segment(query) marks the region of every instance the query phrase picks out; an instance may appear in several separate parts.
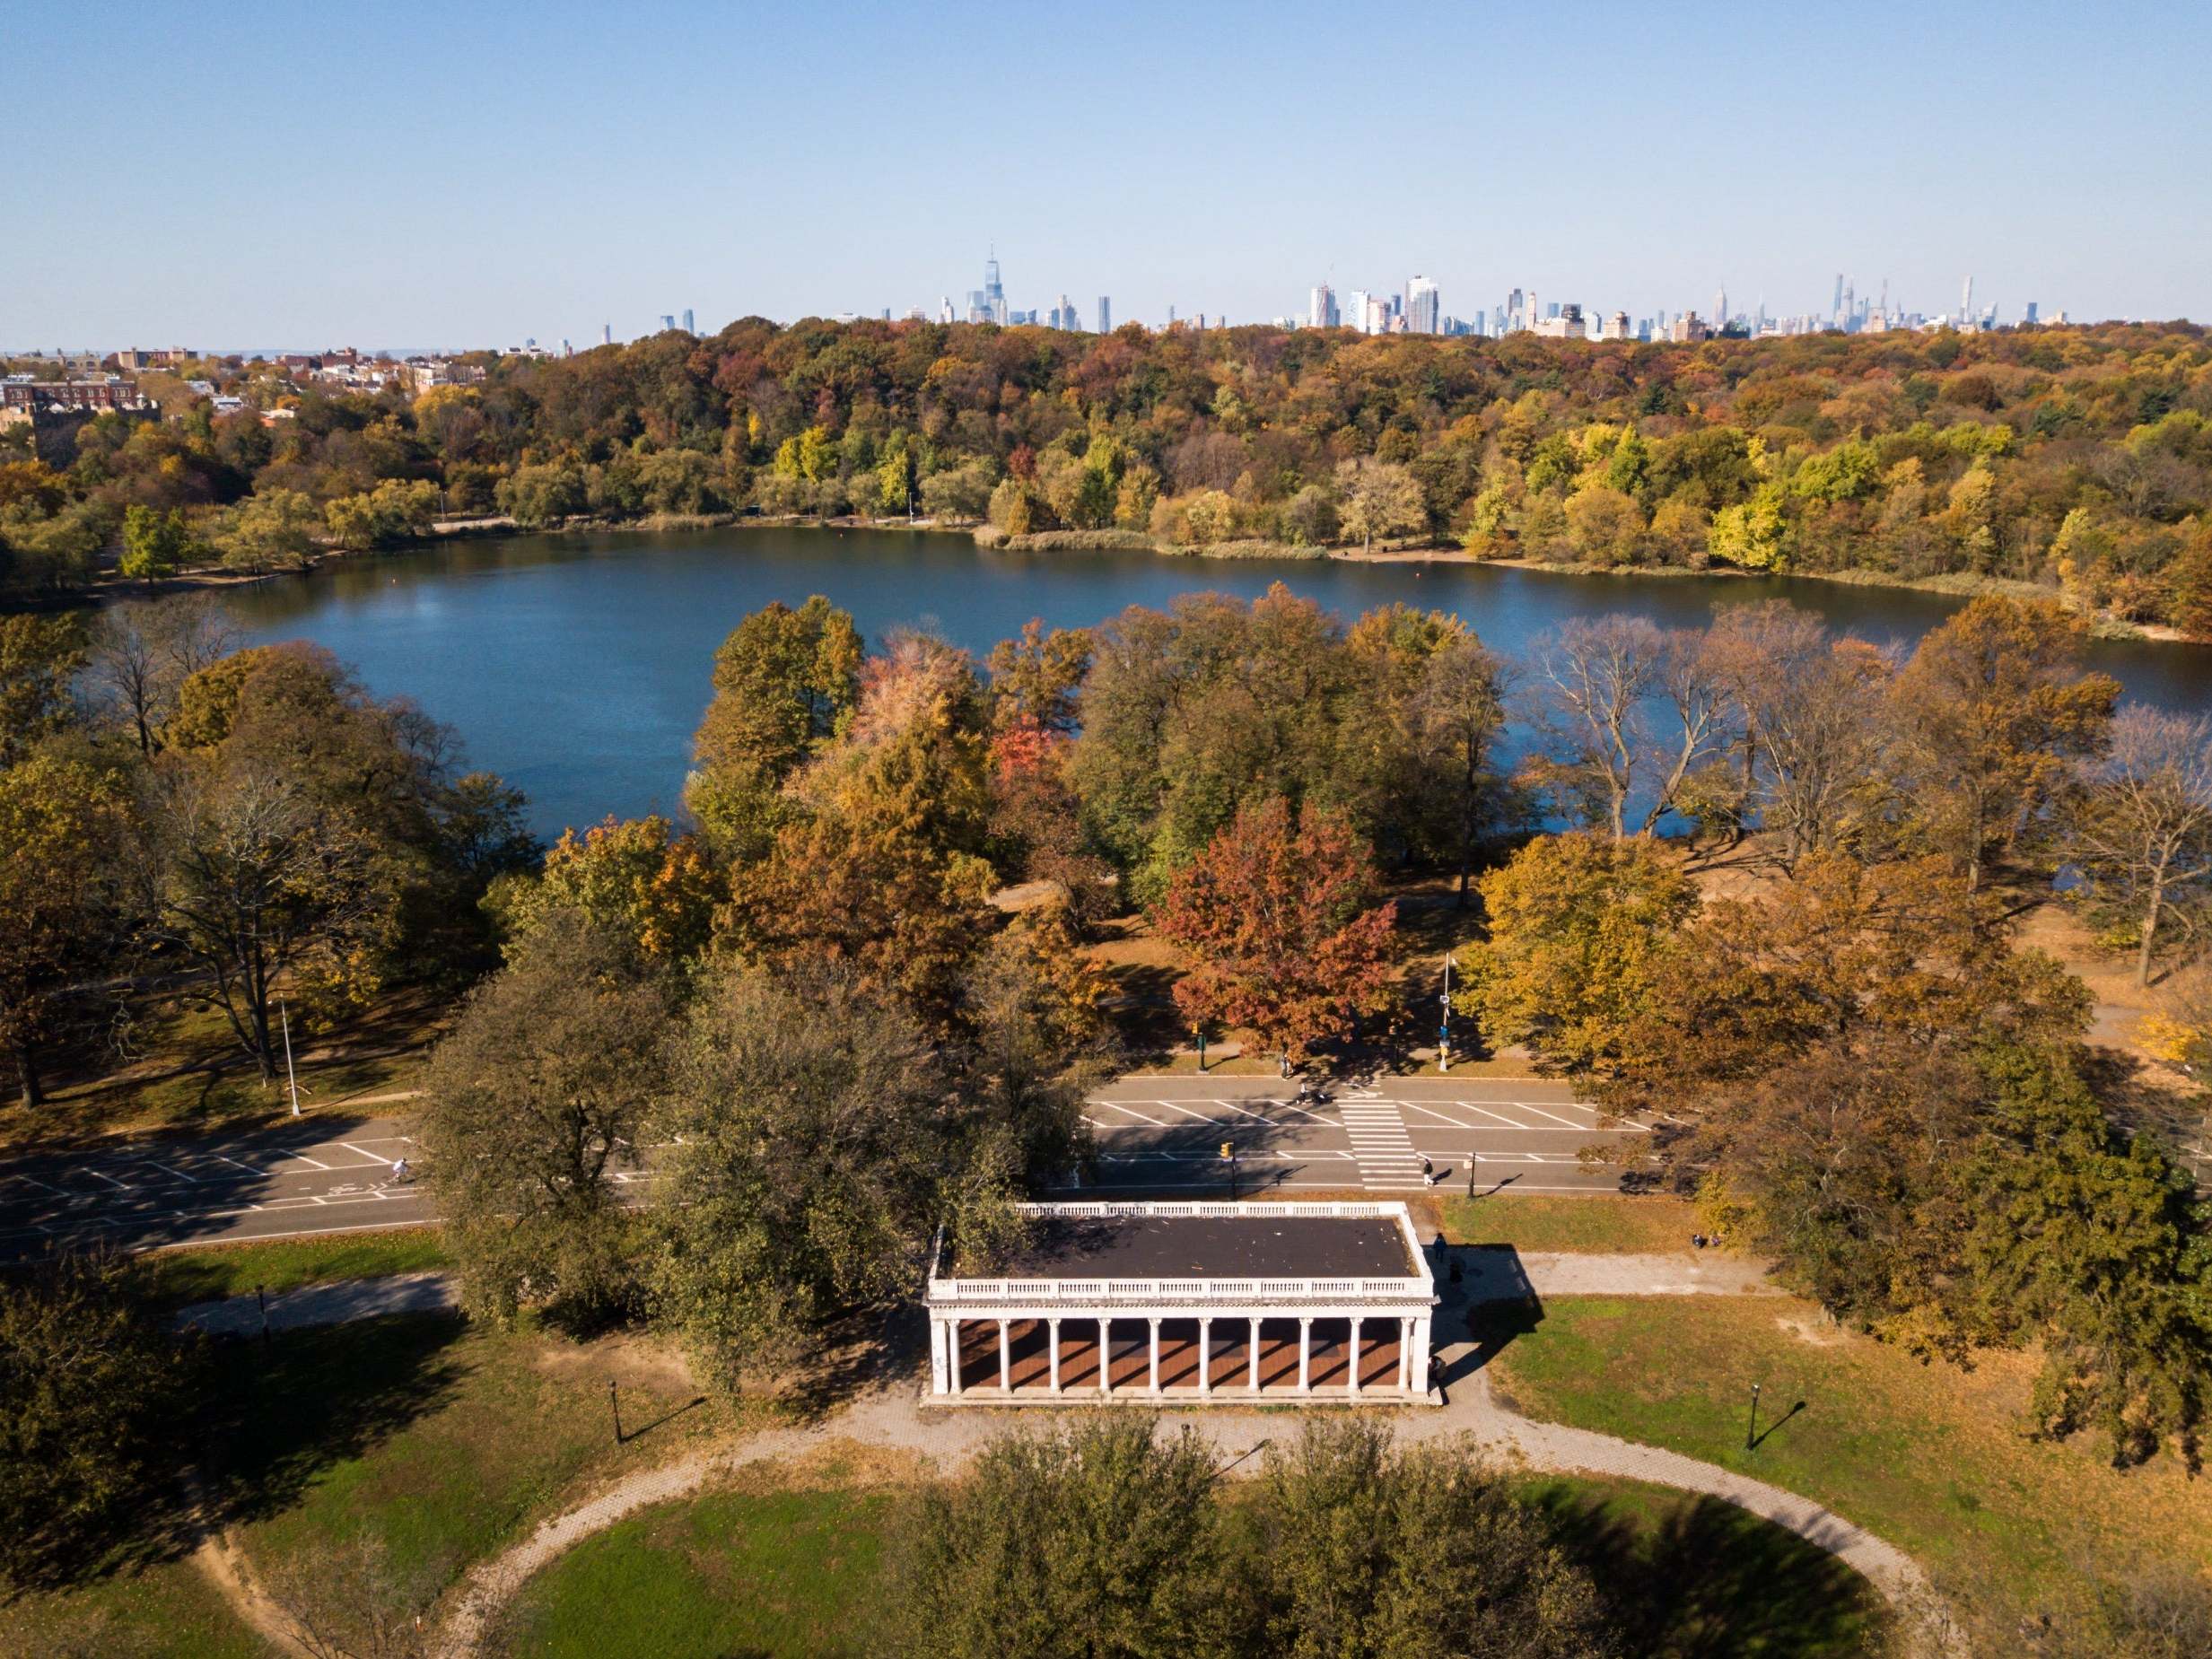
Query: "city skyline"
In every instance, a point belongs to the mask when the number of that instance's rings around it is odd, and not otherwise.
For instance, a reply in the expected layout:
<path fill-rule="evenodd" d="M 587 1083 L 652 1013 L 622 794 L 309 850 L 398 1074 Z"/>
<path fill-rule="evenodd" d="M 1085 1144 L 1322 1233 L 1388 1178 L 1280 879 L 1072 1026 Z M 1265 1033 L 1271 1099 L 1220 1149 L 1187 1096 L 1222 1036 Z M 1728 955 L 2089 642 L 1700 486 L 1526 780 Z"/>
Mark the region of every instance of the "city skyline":
<path fill-rule="evenodd" d="M 1438 284 L 1444 312 L 1467 318 L 1516 287 L 1577 298 L 1591 314 L 1704 309 L 1719 282 L 1781 314 L 1823 312 L 1838 267 L 1931 315 L 1950 311 L 1965 272 L 2015 320 L 2029 300 L 2082 319 L 2211 315 L 2212 221 L 2185 207 L 2212 171 L 2212 131 L 2170 113 L 2191 106 L 2212 21 L 2201 9 L 2133 3 L 2096 13 L 1974 6 L 1932 31 L 1919 11 L 1875 4 L 1842 29 L 1809 18 L 1679 17 L 1601 4 L 1577 50 L 1514 52 L 1473 100 L 1463 50 L 1417 50 L 1393 31 L 1332 34 L 1325 52 L 1290 13 L 1237 7 L 1140 13 L 1072 77 L 1027 74 L 1027 32 L 962 5 L 915 39 L 867 5 L 834 18 L 648 4 L 611 30 L 594 8 L 554 4 L 527 31 L 499 7 L 400 4 L 353 16 L 246 6 L 212 14 L 31 4 L 0 23 L 18 79 L 19 148 L 6 200 L 15 249 L 0 295 L 0 338 L 28 346 L 169 338 L 290 345 L 593 339 L 607 319 L 633 338 L 679 298 L 710 332 L 735 318 L 900 314 L 968 290 L 977 252 L 995 241 L 1024 310 L 1111 296 L 1115 320 L 1297 317 L 1313 284 L 1397 293 L 1416 272 Z M 245 88 L 339 84 L 380 64 L 485 67 L 468 88 L 357 137 L 272 143 L 268 112 Z M 919 88 L 959 114 L 961 153 L 989 157 L 981 172 L 879 111 L 908 107 Z M 712 61 L 749 65 L 743 110 L 713 116 L 669 90 Z M 1386 86 L 1392 106 L 1421 109 L 1419 146 L 1379 151 L 1376 111 L 1342 86 Z M 74 232 L 88 200 L 124 213 L 131 258 L 89 258 Z M 126 57 L 161 64 L 87 124 L 75 100 L 87 81 Z M 570 80 L 625 117 L 614 125 L 565 121 L 542 92 Z M 1054 134 L 1093 127 L 1114 134 L 1106 165 L 1071 177 Z M 1444 33 L 1447 48 L 1519 39 L 1509 18 L 1484 14 Z M 815 119 L 813 65 L 838 65 L 838 118 Z M 929 201 L 927 214 L 852 211 L 857 201 Z M 619 206 L 619 234 L 595 231 L 595 214 Z M 1172 22 L 1176 53 L 1141 50 Z"/>

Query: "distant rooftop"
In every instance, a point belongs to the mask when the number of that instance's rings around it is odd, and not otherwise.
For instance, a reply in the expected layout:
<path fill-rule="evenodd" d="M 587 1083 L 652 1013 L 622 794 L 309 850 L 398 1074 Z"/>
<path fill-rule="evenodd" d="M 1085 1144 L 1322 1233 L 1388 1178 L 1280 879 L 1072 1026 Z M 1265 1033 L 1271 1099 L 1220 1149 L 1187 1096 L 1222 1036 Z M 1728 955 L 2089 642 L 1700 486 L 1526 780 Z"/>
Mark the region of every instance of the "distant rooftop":
<path fill-rule="evenodd" d="M 1316 1215 L 1175 1215 L 1117 1213 L 1104 1215 L 1042 1214 L 1030 1244 L 1000 1270 L 1007 1279 L 1309 1279 L 1399 1278 L 1417 1275 L 1396 1217 L 1387 1214 L 1355 1218 Z"/>

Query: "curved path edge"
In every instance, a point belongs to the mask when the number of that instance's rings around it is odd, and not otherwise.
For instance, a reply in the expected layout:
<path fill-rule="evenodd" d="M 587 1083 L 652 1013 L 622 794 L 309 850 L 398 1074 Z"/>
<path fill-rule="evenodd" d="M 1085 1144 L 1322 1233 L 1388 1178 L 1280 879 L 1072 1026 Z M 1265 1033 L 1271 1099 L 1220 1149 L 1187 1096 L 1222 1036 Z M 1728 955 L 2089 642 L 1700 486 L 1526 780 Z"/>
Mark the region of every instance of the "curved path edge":
<path fill-rule="evenodd" d="M 1843 1561 L 1875 1585 L 1922 1652 L 1955 1658 L 1967 1651 L 1947 1608 L 1918 1562 L 1895 1546 L 1809 1498 L 1683 1454 L 1587 1430 L 1525 1418 L 1495 1401 L 1484 1372 L 1464 1380 L 1444 1410 L 1408 1415 L 1401 1432 L 1410 1440 L 1466 1434 L 1487 1452 L 1508 1454 L 1533 1470 L 1618 1477 L 1713 1497 L 1767 1520 Z M 714 1476 L 844 1440 L 960 1460 L 1004 1425 L 994 1413 L 931 1414 L 918 1410 L 914 1398 L 886 1393 L 870 1396 L 828 1424 L 765 1432 L 730 1448 L 698 1453 L 625 1478 L 587 1502 L 542 1524 L 529 1537 L 470 1571 L 431 1650 L 440 1659 L 474 1659 L 503 1610 L 530 1578 L 570 1549 L 643 1507 L 695 1494 Z M 1224 1456 L 1247 1456 L 1281 1427 L 1281 1419 L 1215 1408 L 1197 1423 Z"/>

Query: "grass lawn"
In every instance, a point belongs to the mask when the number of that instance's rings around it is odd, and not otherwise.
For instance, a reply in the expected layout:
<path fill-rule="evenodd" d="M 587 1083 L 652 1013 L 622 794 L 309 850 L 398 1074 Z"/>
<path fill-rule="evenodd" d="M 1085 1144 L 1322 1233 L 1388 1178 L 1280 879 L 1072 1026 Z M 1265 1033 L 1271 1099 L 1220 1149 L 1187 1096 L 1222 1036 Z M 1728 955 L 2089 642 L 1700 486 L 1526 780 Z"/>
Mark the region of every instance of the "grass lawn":
<path fill-rule="evenodd" d="M 0 1144 L 74 1139 L 126 1131 L 213 1126 L 249 1121 L 286 1110 L 287 1094 L 282 1070 L 274 1083 L 263 1080 L 219 1008 L 172 1002 L 147 1011 L 133 1029 L 128 1060 L 104 1044 L 50 1058 L 48 1104 L 27 1113 L 11 1096 L 0 1104 Z M 324 1031 L 308 1031 L 296 1007 L 293 1011 L 294 1058 L 302 1105 L 326 1107 L 415 1087 L 424 1052 L 453 999 L 419 988 L 406 988 Z"/>
<path fill-rule="evenodd" d="M 2172 1457 L 2122 1475 L 2107 1469 L 2093 1439 L 2057 1446 L 2026 1441 L 2018 1428 L 2035 1362 L 2020 1355 L 1989 1356 L 1972 1372 L 1920 1364 L 1897 1349 L 1822 1324 L 1816 1309 L 1793 1300 L 1553 1298 L 1534 1330 L 1509 1341 L 1494 1366 L 1496 1386 L 1526 1413 L 1665 1447 L 1753 1475 L 1823 1503 L 1919 1558 L 1945 1591 L 1989 1629 L 2016 1628 L 2019 1616 L 2062 1603 L 2085 1572 L 2118 1579 L 2150 1560 L 2175 1560 L 2201 1568 L 2212 1528 L 2212 1482 L 2190 1481 Z M 1762 1384 L 1759 1449 L 1744 1451 L 1751 1385 Z"/>
<path fill-rule="evenodd" d="M 272 1345 L 232 1344 L 220 1356 L 233 1421 L 221 1486 L 242 1527 L 240 1541 L 255 1563 L 327 1559 L 333 1544 L 365 1532 L 382 1543 L 395 1578 L 423 1603 L 441 1594 L 469 1563 L 509 1542 L 583 1487 L 678 1456 L 686 1442 L 728 1424 L 727 1413 L 697 1399 L 687 1375 L 661 1350 L 624 1337 L 581 1344 L 534 1330 L 503 1332 L 446 1315 L 423 1315 L 281 1334 Z M 618 1380 L 626 1444 L 612 1444 L 608 1382 Z"/>
<path fill-rule="evenodd" d="M 1457 1244 L 1511 1244 L 1522 1252 L 1581 1253 L 1683 1253 L 1691 1249 L 1690 1239 L 1701 1225 L 1691 1202 L 1672 1197 L 1595 1193 L 1587 1197 L 1516 1194 L 1508 1190 L 1470 1201 L 1463 1196 L 1441 1199 L 1443 1228 L 1448 1241 Z"/>
<path fill-rule="evenodd" d="M 440 1231 L 426 1227 L 340 1236 L 196 1247 L 156 1253 L 145 1259 L 160 1298 L 182 1304 L 249 1293 L 259 1286 L 271 1294 L 314 1283 L 435 1270 L 450 1264 Z"/>
<path fill-rule="evenodd" d="M 886 1573 L 912 1489 L 826 1485 L 779 1486 L 774 1471 L 759 1471 L 731 1489 L 640 1512 L 574 1549 L 531 1581 L 511 1606 L 493 1651 L 549 1659 L 715 1659 L 721 1655 L 876 1655 L 886 1646 L 885 1621 L 897 1615 Z M 1526 1482 L 1528 1497 L 1552 1514 L 1568 1545 L 1615 1599 L 1628 1650 L 1642 1655 L 1790 1655 L 1814 1659 L 1862 1653 L 1885 1617 L 1878 1593 L 1825 1553 L 1733 1506 L 1635 1483 L 1555 1478 Z"/>
<path fill-rule="evenodd" d="M 0 1605 L 0 1656 L 9 1659 L 258 1659 L 268 1652 L 257 1635 L 237 1618 L 209 1579 L 188 1560 L 174 1560 L 109 1576 L 62 1594 L 31 1595 Z"/>
<path fill-rule="evenodd" d="M 886 1552 L 907 1499 L 903 1492 L 839 1488 L 782 1489 L 756 1479 L 733 1489 L 640 1512 L 575 1548 L 530 1582 L 511 1607 L 494 1651 L 582 1659 L 718 1659 L 724 1655 L 870 1655 L 883 1651 L 896 1610 L 884 1594 Z"/>

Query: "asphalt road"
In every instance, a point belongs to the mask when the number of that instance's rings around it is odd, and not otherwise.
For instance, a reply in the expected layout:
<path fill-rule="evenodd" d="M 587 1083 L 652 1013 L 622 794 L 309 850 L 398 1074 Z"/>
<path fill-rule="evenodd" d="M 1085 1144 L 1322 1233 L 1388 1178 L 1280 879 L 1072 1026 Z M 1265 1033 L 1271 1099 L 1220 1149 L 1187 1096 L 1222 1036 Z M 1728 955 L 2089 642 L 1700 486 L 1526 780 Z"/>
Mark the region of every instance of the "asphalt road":
<path fill-rule="evenodd" d="M 1424 1159 L 1442 1189 L 1464 1191 L 1472 1173 L 1477 1189 L 1584 1193 L 1619 1191 L 1634 1163 L 1586 1164 L 1584 1149 L 1613 1145 L 1633 1157 L 1650 1127 L 1638 1122 L 1605 1122 L 1566 1084 L 1547 1079 L 1473 1077 L 1382 1078 L 1368 1087 L 1335 1085 L 1324 1099 L 1300 1102 L 1294 1084 L 1264 1078 L 1137 1077 L 1117 1080 L 1094 1096 L 1088 1112 L 1098 1147 L 1097 1179 L 1083 1192 L 1179 1192 L 1227 1197 L 1232 1183 L 1222 1144 L 1235 1148 L 1235 1189 L 1239 1196 L 1299 1191 L 1419 1192 L 1429 1187 Z"/>
<path fill-rule="evenodd" d="M 1237 1195 L 1324 1191 L 1401 1193 L 1426 1190 L 1425 1157 L 1446 1189 L 1464 1191 L 1472 1172 L 1478 1190 L 1587 1192 L 1617 1190 L 1632 1165 L 1585 1165 L 1582 1149 L 1611 1141 L 1632 1149 L 1649 1131 L 1640 1123 L 1602 1124 L 1595 1109 L 1559 1082 L 1486 1078 L 1383 1078 L 1375 1087 L 1335 1087 L 1325 1099 L 1299 1102 L 1291 1086 L 1263 1078 L 1132 1078 L 1103 1087 L 1087 1108 L 1098 1148 L 1096 1180 L 1054 1193 L 1228 1195 L 1232 1183 L 1220 1146 L 1234 1146 Z M 297 1122 L 250 1131 L 165 1135 L 84 1152 L 48 1152 L 0 1160 L 0 1259 L 40 1255 L 63 1243 L 104 1242 L 120 1249 L 336 1235 L 435 1220 L 421 1185 L 392 1178 L 392 1161 L 415 1154 L 407 1121 L 313 1113 Z M 651 1171 L 617 1174 L 624 1183 L 646 1183 Z"/>

